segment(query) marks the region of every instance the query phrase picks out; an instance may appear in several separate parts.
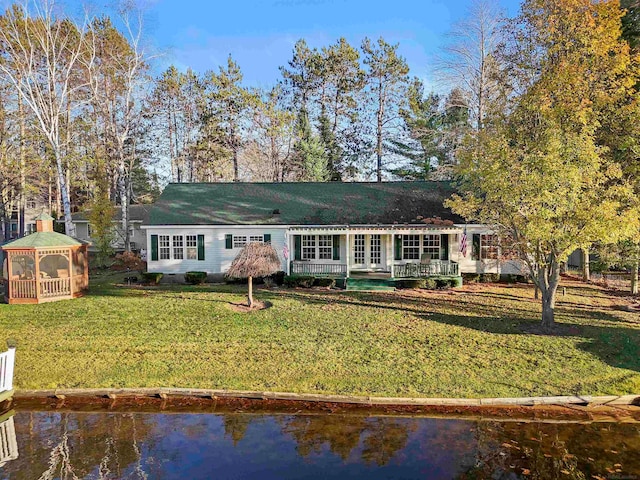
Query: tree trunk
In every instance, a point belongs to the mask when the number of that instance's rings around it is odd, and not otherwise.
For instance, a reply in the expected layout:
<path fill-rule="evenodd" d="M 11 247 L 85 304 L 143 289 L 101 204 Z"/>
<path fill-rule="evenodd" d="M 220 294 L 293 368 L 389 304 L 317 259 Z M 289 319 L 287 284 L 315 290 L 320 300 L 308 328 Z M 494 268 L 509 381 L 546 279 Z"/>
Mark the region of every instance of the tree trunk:
<path fill-rule="evenodd" d="M 377 165 L 377 182 L 382 182 L 382 158 L 383 136 L 383 127 L 384 107 L 382 89 L 382 85 L 380 85 L 379 90 L 379 102 L 377 118 L 377 141 L 376 145 Z"/>
<path fill-rule="evenodd" d="M 19 236 L 23 237 L 25 233 L 25 208 L 26 200 L 25 196 L 26 186 L 25 169 L 26 171 L 25 152 L 25 122 L 23 105 L 22 101 L 22 97 L 18 94 L 18 104 L 20 128 L 19 151 L 20 167 L 20 184 L 19 207 Z"/>
<path fill-rule="evenodd" d="M 73 237 L 75 236 L 75 229 L 72 221 L 70 200 L 67 185 L 66 172 L 63 167 L 60 149 L 56 146 L 54 149 L 54 154 L 60 190 L 59 192 L 62 203 L 62 208 L 64 213 L 65 231 L 66 234 Z"/>
<path fill-rule="evenodd" d="M 250 275 L 248 278 L 248 304 L 249 308 L 253 308 L 254 305 L 253 294 L 252 278 Z"/>
<path fill-rule="evenodd" d="M 542 321 L 541 325 L 543 329 L 548 330 L 553 328 L 555 324 L 554 312 L 556 300 L 557 291 L 560 281 L 560 267 L 555 258 L 549 262 L 547 266 L 539 269 L 538 274 L 538 281 L 540 288 L 542 299 Z"/>
<path fill-rule="evenodd" d="M 632 265 L 630 293 L 633 295 L 638 295 L 638 271 L 640 267 L 640 257 L 637 251 Z"/>
<path fill-rule="evenodd" d="M 124 243 L 124 248 L 127 252 L 131 251 L 130 244 L 129 219 L 128 215 L 129 211 L 129 204 L 128 185 L 126 179 L 126 172 L 125 161 L 121 152 L 118 168 L 118 184 L 119 196 L 121 204 L 121 223 L 123 231 Z"/>
<path fill-rule="evenodd" d="M 590 281 L 590 274 L 589 253 L 589 249 L 587 248 L 583 248 L 582 251 L 582 271 L 583 281 L 587 282 Z"/>

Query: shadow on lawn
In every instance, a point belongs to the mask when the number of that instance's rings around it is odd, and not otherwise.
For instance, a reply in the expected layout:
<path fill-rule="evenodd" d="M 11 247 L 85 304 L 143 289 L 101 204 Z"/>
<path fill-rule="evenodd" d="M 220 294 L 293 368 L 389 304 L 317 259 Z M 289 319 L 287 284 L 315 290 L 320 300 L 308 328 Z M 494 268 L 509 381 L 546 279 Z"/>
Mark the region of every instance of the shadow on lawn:
<path fill-rule="evenodd" d="M 308 304 L 315 304 L 331 313 L 330 306 L 335 305 L 361 306 L 403 312 L 413 315 L 421 319 L 461 327 L 492 334 L 523 335 L 531 335 L 551 337 L 572 337 L 576 339 L 576 346 L 611 366 L 640 372 L 640 323 L 637 328 L 627 328 L 635 322 L 609 313 L 609 307 L 600 312 L 597 307 L 580 305 L 573 303 L 561 304 L 556 308 L 557 324 L 555 329 L 549 332 L 540 329 L 540 307 L 530 308 L 521 308 L 510 305 L 497 308 L 471 299 L 476 293 L 449 297 L 445 295 L 422 297 L 409 296 L 397 292 L 393 294 L 370 292 L 355 295 L 347 293 L 325 294 L 314 292 L 305 293 L 297 291 L 269 292 L 264 291 L 261 298 L 269 298 L 273 303 L 283 298 L 292 298 Z M 451 302 L 461 301 L 460 309 L 466 308 L 465 314 L 443 313 L 451 309 Z M 621 374 L 621 378 L 631 376 L 626 374 Z M 528 300 L 516 296 L 516 300 Z"/>

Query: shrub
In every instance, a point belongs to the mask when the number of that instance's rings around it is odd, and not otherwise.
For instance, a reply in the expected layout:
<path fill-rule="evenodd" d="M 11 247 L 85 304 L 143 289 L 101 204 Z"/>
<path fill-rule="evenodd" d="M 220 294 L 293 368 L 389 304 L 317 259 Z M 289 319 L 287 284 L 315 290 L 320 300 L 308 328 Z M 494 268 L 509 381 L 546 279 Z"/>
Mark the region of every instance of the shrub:
<path fill-rule="evenodd" d="M 142 277 L 147 284 L 158 284 L 162 278 L 163 277 L 163 273 L 151 272 L 144 272 L 143 274 L 142 272 Z"/>
<path fill-rule="evenodd" d="M 476 283 L 480 281 L 480 275 L 475 273 L 462 273 L 461 275 L 464 282 L 469 283 Z"/>
<path fill-rule="evenodd" d="M 404 289 L 412 289 L 425 288 L 426 284 L 426 280 L 423 278 L 412 278 L 410 279 L 404 279 L 396 280 L 395 284 L 397 288 Z"/>
<path fill-rule="evenodd" d="M 423 288 L 430 290 L 434 290 L 434 289 L 438 288 L 437 282 L 436 280 L 431 278 L 427 278 L 426 280 L 425 278 L 425 284 Z"/>
<path fill-rule="evenodd" d="M 123 269 L 133 271 L 137 271 L 141 273 L 145 270 L 146 266 L 145 262 L 141 258 L 140 256 L 132 252 L 123 252 L 115 256 L 116 264 Z"/>
<path fill-rule="evenodd" d="M 205 282 L 207 277 L 207 273 L 200 271 L 189 271 L 191 272 L 186 272 L 184 276 L 185 282 L 190 284 L 195 285 L 201 284 Z"/>
<path fill-rule="evenodd" d="M 286 275 L 287 274 L 283 271 L 279 271 L 275 273 L 268 277 L 275 285 L 282 286 L 284 283 L 284 279 Z"/>
<path fill-rule="evenodd" d="M 336 280 L 332 278 L 321 277 L 319 278 L 315 278 L 313 286 L 332 288 L 336 285 Z"/>
<path fill-rule="evenodd" d="M 296 275 L 284 276 L 284 285 L 290 288 L 298 287 L 309 288 L 313 286 L 316 277 L 310 276 Z"/>
<path fill-rule="evenodd" d="M 490 273 L 480 274 L 480 282 L 483 283 L 495 283 L 499 281 L 500 279 L 500 275 L 498 274 Z"/>
<path fill-rule="evenodd" d="M 454 277 L 450 278 L 439 278 L 435 279 L 436 284 L 438 289 L 446 289 L 460 287 L 462 286 L 463 281 L 461 277 Z"/>

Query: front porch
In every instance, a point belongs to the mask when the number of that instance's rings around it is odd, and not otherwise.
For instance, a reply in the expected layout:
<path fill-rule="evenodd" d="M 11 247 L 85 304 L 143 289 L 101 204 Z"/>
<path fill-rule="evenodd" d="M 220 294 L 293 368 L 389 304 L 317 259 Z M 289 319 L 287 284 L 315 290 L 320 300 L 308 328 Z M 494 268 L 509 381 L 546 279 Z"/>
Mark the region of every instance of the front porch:
<path fill-rule="evenodd" d="M 288 250 L 294 254 L 288 263 L 288 274 L 359 280 L 364 282 L 378 280 L 383 284 L 393 285 L 395 280 L 421 278 L 459 278 L 458 247 L 458 234 L 460 229 L 453 226 L 414 225 L 408 226 L 355 226 L 333 227 L 298 227 L 291 230 L 288 239 Z"/>

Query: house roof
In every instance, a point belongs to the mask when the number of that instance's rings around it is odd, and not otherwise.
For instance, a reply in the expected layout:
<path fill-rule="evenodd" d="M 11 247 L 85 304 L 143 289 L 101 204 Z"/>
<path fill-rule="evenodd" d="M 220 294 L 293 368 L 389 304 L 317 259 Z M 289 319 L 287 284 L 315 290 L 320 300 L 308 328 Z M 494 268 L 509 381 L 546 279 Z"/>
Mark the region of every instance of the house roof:
<path fill-rule="evenodd" d="M 150 204 L 136 204 L 129 206 L 129 217 L 130 221 L 139 221 L 146 224 L 149 220 L 149 215 L 152 205 Z M 90 209 L 85 211 L 72 214 L 72 220 L 75 222 L 88 222 L 90 217 Z M 118 205 L 114 210 L 113 221 L 121 221 L 121 211 Z"/>
<path fill-rule="evenodd" d="M 443 206 L 443 202 L 453 193 L 453 186 L 447 182 L 408 182 L 362 183 L 350 182 L 300 183 L 170 183 L 151 209 L 149 225 L 344 225 L 405 224 L 424 224 L 422 218 L 439 218 L 461 224 L 462 219 Z"/>
<path fill-rule="evenodd" d="M 1 246 L 3 249 L 16 248 L 37 248 L 60 247 L 83 245 L 82 243 L 74 238 L 57 232 L 36 232 L 7 243 Z"/>

